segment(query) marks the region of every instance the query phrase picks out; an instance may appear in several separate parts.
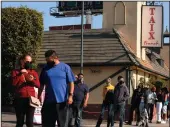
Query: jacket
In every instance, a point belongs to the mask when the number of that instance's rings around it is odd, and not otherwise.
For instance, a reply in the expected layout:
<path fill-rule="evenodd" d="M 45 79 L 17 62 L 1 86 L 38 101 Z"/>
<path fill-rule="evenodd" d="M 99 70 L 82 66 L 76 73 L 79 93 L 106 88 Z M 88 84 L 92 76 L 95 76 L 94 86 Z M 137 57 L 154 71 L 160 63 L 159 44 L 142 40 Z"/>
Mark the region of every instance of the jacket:
<path fill-rule="evenodd" d="M 114 90 L 114 86 L 111 84 L 107 84 L 109 85 L 105 85 L 103 88 L 103 100 L 105 100 L 106 95 L 109 90 Z"/>
<path fill-rule="evenodd" d="M 113 104 L 114 102 L 114 90 L 109 90 L 106 94 L 105 98 L 103 102 L 103 103 L 108 104 Z"/>
<path fill-rule="evenodd" d="M 139 88 L 135 89 L 132 96 L 131 105 L 135 107 L 139 107 L 140 101 L 141 99 L 140 98 L 142 94 L 142 92 L 137 89 Z"/>
<path fill-rule="evenodd" d="M 32 96 L 36 97 L 35 96 L 35 92 L 34 87 L 35 87 L 39 88 L 40 86 L 40 84 L 38 74 L 35 70 L 26 70 L 29 72 L 27 73 L 33 75 L 34 79 L 33 81 L 29 82 L 26 81 L 25 83 L 25 79 L 24 75 L 26 76 L 26 74 L 22 74 L 21 74 L 19 69 L 14 69 L 16 70 L 13 70 L 11 75 L 12 77 L 12 84 L 15 88 L 15 94 L 17 98 L 26 98 Z"/>
<path fill-rule="evenodd" d="M 122 84 L 118 83 L 115 88 L 114 93 L 114 104 L 120 104 L 125 102 L 129 97 L 129 91 L 125 83 Z"/>

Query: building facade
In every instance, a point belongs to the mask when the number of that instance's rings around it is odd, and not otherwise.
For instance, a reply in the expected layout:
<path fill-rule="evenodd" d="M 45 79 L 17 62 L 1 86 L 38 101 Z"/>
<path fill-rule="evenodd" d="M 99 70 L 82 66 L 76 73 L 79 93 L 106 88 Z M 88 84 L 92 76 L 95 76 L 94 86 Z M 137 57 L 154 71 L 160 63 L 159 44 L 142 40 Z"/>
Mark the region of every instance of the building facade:
<path fill-rule="evenodd" d="M 96 30 L 92 30 L 88 29 L 84 31 L 84 67 L 83 71 L 86 83 L 90 89 L 90 96 L 88 108 L 84 109 L 84 117 L 93 118 L 98 118 L 100 111 L 100 106 L 102 102 L 102 93 L 103 87 L 107 78 L 110 77 L 112 78 L 112 83 L 116 85 L 118 76 L 122 75 L 125 79 L 130 92 L 130 97 L 132 96 L 133 90 L 137 87 L 139 83 L 144 82 L 145 84 L 149 84 L 148 81 L 153 78 L 156 80 L 163 81 L 166 86 L 168 84 L 169 72 L 168 66 L 164 62 L 165 57 L 161 57 L 159 53 L 153 52 L 149 49 L 145 48 L 141 48 L 141 6 L 147 4 L 144 2 L 103 2 L 103 29 Z M 41 46 L 38 59 L 39 67 L 39 72 L 40 72 L 45 63 L 44 52 L 50 49 L 55 50 L 59 55 L 59 59 L 64 62 L 70 65 L 74 73 L 77 74 L 80 72 L 80 62 L 81 30 L 63 30 L 57 31 L 45 31 L 44 33 L 42 46 Z M 131 97 L 127 103 L 127 107 L 126 111 L 128 112 L 128 108 L 130 103 Z"/>

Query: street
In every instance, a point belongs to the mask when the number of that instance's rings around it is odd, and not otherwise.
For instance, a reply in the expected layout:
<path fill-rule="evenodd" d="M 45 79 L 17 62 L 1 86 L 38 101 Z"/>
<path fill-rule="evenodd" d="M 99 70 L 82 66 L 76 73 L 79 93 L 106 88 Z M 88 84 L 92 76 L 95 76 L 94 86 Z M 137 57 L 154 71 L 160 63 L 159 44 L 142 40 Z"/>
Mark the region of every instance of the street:
<path fill-rule="evenodd" d="M 15 114 L 13 113 L 2 113 L 2 127 L 15 127 L 16 119 Z M 86 119 L 82 121 L 82 127 L 95 127 L 95 125 L 97 121 L 98 120 L 90 120 Z M 156 124 L 156 122 L 151 123 L 153 124 L 149 124 L 149 127 L 169 127 L 169 126 L 168 122 L 167 124 Z M 103 125 L 102 123 L 101 127 L 106 127 L 106 121 L 103 121 Z M 118 122 L 116 122 L 115 125 L 115 127 L 118 127 Z M 35 127 L 41 127 L 41 125 L 35 125 Z M 133 123 L 132 127 L 135 127 L 135 123 Z M 129 125 L 125 125 L 124 127 L 130 127 Z M 25 125 L 24 127 L 26 127 Z"/>

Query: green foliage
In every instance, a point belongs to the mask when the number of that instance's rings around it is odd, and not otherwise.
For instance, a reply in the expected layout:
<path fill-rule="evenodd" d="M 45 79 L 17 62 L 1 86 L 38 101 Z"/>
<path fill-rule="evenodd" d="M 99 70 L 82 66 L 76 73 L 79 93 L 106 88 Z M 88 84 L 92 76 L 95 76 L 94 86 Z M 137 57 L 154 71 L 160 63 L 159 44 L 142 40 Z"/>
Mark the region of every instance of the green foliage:
<path fill-rule="evenodd" d="M 17 8 L 11 7 L 7 7 L 9 8 L 2 8 L 1 20 L 2 36 L 2 40 L 1 38 L 2 48 L 1 50 L 2 54 L 2 68 L 1 66 L 2 72 L 1 74 L 2 78 L 2 87 L 7 86 L 5 85 L 10 84 L 9 79 L 11 70 L 15 68 L 15 63 L 19 56 L 25 53 L 29 53 L 33 56 L 33 60 L 36 61 L 38 52 L 42 41 L 43 29 L 43 18 L 42 13 L 35 11 L 37 10 L 30 9 L 26 7 L 21 7 Z"/>
<path fill-rule="evenodd" d="M 152 88 L 154 86 L 158 89 L 160 89 L 164 87 L 166 87 L 166 81 L 162 79 L 157 80 L 159 79 L 152 77 L 151 77 L 147 83 L 146 84 L 150 87 L 148 88 Z"/>

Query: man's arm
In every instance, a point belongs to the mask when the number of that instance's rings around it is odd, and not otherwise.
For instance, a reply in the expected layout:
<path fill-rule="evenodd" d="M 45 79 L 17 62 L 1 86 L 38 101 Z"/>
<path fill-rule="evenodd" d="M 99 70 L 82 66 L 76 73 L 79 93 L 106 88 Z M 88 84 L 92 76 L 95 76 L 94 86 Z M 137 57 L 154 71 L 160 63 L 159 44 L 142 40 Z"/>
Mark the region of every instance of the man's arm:
<path fill-rule="evenodd" d="M 125 88 L 124 98 L 125 102 L 129 97 L 129 91 L 126 85 Z"/>
<path fill-rule="evenodd" d="M 89 91 L 85 96 L 84 103 L 83 107 L 87 107 L 87 105 L 89 97 Z"/>
<path fill-rule="evenodd" d="M 74 82 L 73 82 L 69 83 L 70 88 L 69 86 L 70 89 L 69 92 L 71 94 L 75 93 L 74 92 Z"/>
<path fill-rule="evenodd" d="M 45 73 L 44 69 L 43 69 L 40 75 L 40 80 L 39 78 L 40 84 L 40 88 L 38 90 L 38 97 L 40 100 L 41 102 L 41 96 L 42 92 L 44 89 L 45 84 L 45 80 L 46 76 L 45 78 Z"/>
<path fill-rule="evenodd" d="M 73 103 L 73 99 L 74 87 L 74 82 L 70 82 L 72 83 L 69 83 L 69 93 L 68 104 L 72 104 Z"/>

